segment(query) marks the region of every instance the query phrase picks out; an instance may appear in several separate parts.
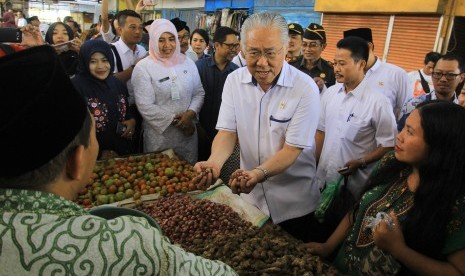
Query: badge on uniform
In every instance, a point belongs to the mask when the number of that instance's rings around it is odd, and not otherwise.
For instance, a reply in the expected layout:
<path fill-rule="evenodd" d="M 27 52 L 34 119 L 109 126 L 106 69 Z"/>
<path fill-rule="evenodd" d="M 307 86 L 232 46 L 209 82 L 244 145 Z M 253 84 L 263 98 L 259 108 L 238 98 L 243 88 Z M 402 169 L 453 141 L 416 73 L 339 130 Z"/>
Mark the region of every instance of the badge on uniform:
<path fill-rule="evenodd" d="M 180 95 L 179 91 L 175 82 L 173 81 L 171 85 L 171 99 L 174 100 L 178 100 L 180 99 Z"/>
<path fill-rule="evenodd" d="M 280 109 L 284 109 L 285 107 L 285 103 L 283 102 L 281 102 L 279 108 Z"/>
<path fill-rule="evenodd" d="M 325 73 L 321 73 L 320 75 L 320 79 L 321 77 L 322 79 L 326 77 L 326 74 Z"/>
<path fill-rule="evenodd" d="M 384 86 L 384 82 L 381 81 L 377 84 L 379 84 L 379 86 Z"/>

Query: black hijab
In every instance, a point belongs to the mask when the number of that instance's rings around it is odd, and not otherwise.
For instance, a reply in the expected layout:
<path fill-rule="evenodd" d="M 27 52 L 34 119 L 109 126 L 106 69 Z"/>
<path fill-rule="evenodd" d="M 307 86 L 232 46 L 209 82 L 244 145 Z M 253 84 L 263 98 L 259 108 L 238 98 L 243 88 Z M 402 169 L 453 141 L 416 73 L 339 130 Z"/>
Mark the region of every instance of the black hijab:
<path fill-rule="evenodd" d="M 131 110 L 127 99 L 128 93 L 126 85 L 119 80 L 112 74 L 115 67 L 114 57 L 110 45 L 102 40 L 93 39 L 85 42 L 80 49 L 78 71 L 76 75 L 72 80 L 75 87 L 81 94 L 85 98 L 88 105 L 94 103 L 94 99 L 98 99 L 99 103 L 104 103 L 108 109 L 107 117 L 109 119 L 104 129 L 100 130 L 97 124 L 97 136 L 100 146 L 100 153 L 104 150 L 114 150 L 120 155 L 126 155 L 131 153 L 132 149 L 130 140 L 124 139 L 116 131 L 118 121 L 121 121 L 120 112 L 121 97 L 124 97 L 126 104 L 126 114 L 124 120 L 133 118 L 133 111 Z M 90 72 L 89 65 L 92 55 L 96 53 L 100 53 L 110 62 L 110 74 L 103 80 L 95 78 Z M 88 107 L 95 116 L 92 106 Z"/>
<path fill-rule="evenodd" d="M 92 94 L 97 93 L 100 91 L 114 91 L 114 92 L 123 90 L 127 91 L 127 87 L 113 75 L 115 65 L 113 53 L 109 44 L 102 40 L 93 39 L 85 42 L 80 49 L 78 71 L 75 78 L 80 81 L 74 82 L 78 87 L 82 86 L 82 91 L 93 91 Z M 105 80 L 98 79 L 91 75 L 89 69 L 89 65 L 92 55 L 98 52 L 103 54 L 110 64 L 110 73 Z"/>
<path fill-rule="evenodd" d="M 85 77 L 89 77 L 94 78 L 90 73 L 89 69 L 89 65 L 92 55 L 97 52 L 103 54 L 110 64 L 110 74 L 106 80 L 110 77 L 112 72 L 114 71 L 115 65 L 113 55 L 111 48 L 108 43 L 102 40 L 98 40 L 94 39 L 95 40 L 88 40 L 82 45 L 80 49 L 78 71 L 78 75 L 84 75 Z"/>

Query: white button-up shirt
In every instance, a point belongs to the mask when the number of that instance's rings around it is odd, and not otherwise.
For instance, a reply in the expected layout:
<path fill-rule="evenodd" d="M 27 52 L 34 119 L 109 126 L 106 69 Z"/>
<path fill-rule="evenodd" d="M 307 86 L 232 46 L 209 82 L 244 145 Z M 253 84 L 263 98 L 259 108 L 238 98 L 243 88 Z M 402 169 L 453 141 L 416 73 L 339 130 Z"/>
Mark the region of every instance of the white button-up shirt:
<path fill-rule="evenodd" d="M 266 182 L 257 184 L 250 194 L 241 194 L 243 198 L 256 206 L 263 212 L 271 217 L 274 223 L 278 223 L 308 214 L 315 210 L 320 198 L 320 193 L 314 179 L 316 171 L 314 137 L 317 126 L 320 106 L 319 91 L 315 83 L 310 77 L 284 62 L 280 75 L 276 84 L 265 93 L 259 86 L 253 83 L 252 76 L 247 68 L 240 68 L 230 74 L 226 80 L 222 96 L 222 101 L 216 129 L 237 132 L 240 143 L 241 169 L 250 170 L 265 162 L 283 148 L 284 144 L 304 149 L 295 162 L 284 172 L 269 178 Z"/>
<path fill-rule="evenodd" d="M 377 86 L 373 88 L 365 78 L 352 92 L 346 94 L 344 85 L 336 85 L 328 88 L 321 102 L 321 111 L 318 129 L 326 133 L 317 171 L 317 181 L 321 189 L 327 183 L 337 180 L 341 175 L 336 171 L 350 160 L 356 160 L 373 151 L 379 146 L 384 147 L 391 147 L 395 146 L 396 122 L 392 109 L 387 98 L 376 90 Z M 348 177 L 348 188 L 357 197 L 365 186 L 366 181 L 375 165 L 374 161 L 364 169 L 360 169 Z"/>
<path fill-rule="evenodd" d="M 112 43 L 117 41 L 117 37 L 112 31 L 112 27 L 110 26 L 108 31 L 105 33 L 103 30 L 103 28 L 101 28 L 100 32 L 104 41 L 108 43 Z"/>
<path fill-rule="evenodd" d="M 141 46 L 137 44 L 135 51 L 131 50 L 120 38 L 117 42 L 112 43 L 116 48 L 120 57 L 123 69 L 124 70 L 128 69 L 128 68 L 136 63 L 140 59 L 147 55 L 147 51 Z M 129 96 L 128 100 L 130 104 L 135 104 L 134 95 L 134 89 L 130 79 L 126 82 Z M 114 73 L 118 73 L 116 56 L 114 56 L 115 66 Z"/>
<path fill-rule="evenodd" d="M 405 70 L 393 64 L 382 62 L 378 57 L 375 63 L 366 73 L 365 79 L 368 83 L 368 86 L 372 88 L 375 92 L 380 92 L 388 98 L 395 114 L 397 114 L 401 109 L 406 101 L 413 97 L 413 92 L 410 88 L 408 75 Z"/>

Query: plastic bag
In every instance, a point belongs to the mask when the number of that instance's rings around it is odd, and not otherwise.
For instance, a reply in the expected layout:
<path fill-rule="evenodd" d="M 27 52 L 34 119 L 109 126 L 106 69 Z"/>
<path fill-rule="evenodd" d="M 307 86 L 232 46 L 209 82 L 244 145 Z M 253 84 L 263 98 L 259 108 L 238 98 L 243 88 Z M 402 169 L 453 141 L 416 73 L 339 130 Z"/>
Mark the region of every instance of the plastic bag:
<path fill-rule="evenodd" d="M 334 199 L 337 195 L 340 186 L 343 179 L 342 175 L 337 181 L 334 181 L 330 183 L 330 184 L 326 186 L 321 194 L 321 200 L 319 205 L 315 211 L 315 216 L 321 224 L 324 220 L 326 211 Z"/>
<path fill-rule="evenodd" d="M 375 217 L 368 217 L 364 219 L 368 222 L 367 223 L 366 228 L 370 228 L 372 229 L 376 227 L 381 221 L 385 221 L 389 227 L 391 227 L 395 224 L 394 223 L 391 217 L 385 212 L 378 212 Z"/>

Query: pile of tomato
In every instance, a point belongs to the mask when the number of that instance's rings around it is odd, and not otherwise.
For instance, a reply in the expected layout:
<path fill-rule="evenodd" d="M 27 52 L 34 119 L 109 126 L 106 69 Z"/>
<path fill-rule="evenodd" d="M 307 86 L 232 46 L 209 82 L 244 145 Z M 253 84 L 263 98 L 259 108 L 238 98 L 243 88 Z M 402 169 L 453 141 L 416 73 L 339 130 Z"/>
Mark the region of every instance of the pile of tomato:
<path fill-rule="evenodd" d="M 191 180 L 198 174 L 193 170 L 193 166 L 189 164 L 185 161 L 170 157 L 161 153 L 155 153 L 138 156 L 131 156 L 124 158 L 111 159 L 103 162 L 98 162 L 91 177 L 87 186 L 80 192 L 77 203 L 85 207 L 89 207 L 121 201 L 130 198 L 134 199 L 138 205 L 142 195 L 153 194 L 157 193 L 163 196 L 178 193 L 187 193 L 187 192 L 202 189 L 194 184 Z"/>

